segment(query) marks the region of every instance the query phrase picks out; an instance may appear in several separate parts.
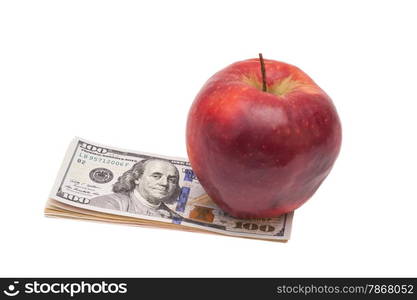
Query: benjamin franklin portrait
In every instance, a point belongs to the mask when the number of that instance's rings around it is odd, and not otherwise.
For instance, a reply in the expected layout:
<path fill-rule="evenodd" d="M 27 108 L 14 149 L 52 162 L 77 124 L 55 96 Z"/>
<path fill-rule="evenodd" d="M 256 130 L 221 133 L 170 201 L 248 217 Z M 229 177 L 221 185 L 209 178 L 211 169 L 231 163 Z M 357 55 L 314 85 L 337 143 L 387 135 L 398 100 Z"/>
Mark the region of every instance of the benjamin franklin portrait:
<path fill-rule="evenodd" d="M 113 193 L 106 195 L 96 197 L 91 199 L 89 204 L 98 207 L 114 210 L 150 216 L 173 218 L 177 214 L 165 204 L 171 204 L 176 201 L 180 193 L 178 169 L 170 162 L 166 160 L 153 158 L 143 160 L 137 163 L 129 170 L 124 173 L 113 186 Z"/>

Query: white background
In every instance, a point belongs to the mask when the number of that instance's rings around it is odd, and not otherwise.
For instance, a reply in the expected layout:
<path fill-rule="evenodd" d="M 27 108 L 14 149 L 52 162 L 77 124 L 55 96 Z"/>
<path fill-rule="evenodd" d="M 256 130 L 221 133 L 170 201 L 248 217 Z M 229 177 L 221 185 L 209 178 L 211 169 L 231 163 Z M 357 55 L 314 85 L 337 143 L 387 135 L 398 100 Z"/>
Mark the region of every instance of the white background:
<path fill-rule="evenodd" d="M 1 118 L 0 176 L 1 188 L 0 211 L 0 276 L 272 276 L 417 276 L 416 241 L 417 217 L 416 175 L 417 83 L 416 7 L 412 1 L 176 1 L 2 1 L 0 5 L 0 84 Z M 296 211 L 291 239 L 287 244 L 203 234 L 48 218 L 43 217 L 43 208 L 68 145 L 75 135 L 104 144 L 167 155 L 186 157 L 185 126 L 188 110 L 199 89 L 212 74 L 235 61 L 256 57 L 260 51 L 266 58 L 284 61 L 298 66 L 313 78 L 332 98 L 338 110 L 343 126 L 342 151 L 330 175 L 310 201 Z"/>

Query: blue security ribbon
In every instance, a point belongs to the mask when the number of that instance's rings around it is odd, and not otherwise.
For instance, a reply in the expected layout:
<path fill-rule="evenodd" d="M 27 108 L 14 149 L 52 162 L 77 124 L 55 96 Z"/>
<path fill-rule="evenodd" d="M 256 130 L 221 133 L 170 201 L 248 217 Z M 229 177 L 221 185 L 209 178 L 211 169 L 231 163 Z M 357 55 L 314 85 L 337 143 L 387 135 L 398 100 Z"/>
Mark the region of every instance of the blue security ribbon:
<path fill-rule="evenodd" d="M 180 212 L 184 212 L 185 211 L 185 207 L 188 200 L 189 195 L 191 188 L 191 183 L 194 177 L 194 172 L 190 169 L 185 169 L 184 185 L 185 186 L 181 187 L 181 190 L 176 208 L 176 211 Z"/>

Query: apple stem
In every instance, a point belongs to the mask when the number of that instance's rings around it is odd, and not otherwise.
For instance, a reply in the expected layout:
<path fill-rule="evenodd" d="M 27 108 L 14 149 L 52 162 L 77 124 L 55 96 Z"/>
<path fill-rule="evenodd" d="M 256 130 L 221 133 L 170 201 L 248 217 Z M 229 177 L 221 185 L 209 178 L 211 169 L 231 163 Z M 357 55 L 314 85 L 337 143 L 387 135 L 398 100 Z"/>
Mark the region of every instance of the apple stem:
<path fill-rule="evenodd" d="M 263 58 L 262 53 L 259 53 L 259 57 L 261 66 L 262 80 L 262 91 L 266 92 L 267 91 L 266 78 L 265 66 Z"/>

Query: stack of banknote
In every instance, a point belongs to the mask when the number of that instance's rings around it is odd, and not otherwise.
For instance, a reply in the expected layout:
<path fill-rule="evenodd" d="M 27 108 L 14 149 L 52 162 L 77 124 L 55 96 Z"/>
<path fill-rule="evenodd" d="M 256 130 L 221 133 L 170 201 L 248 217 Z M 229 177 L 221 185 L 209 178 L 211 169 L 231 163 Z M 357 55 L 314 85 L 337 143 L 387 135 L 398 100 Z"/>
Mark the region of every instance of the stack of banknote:
<path fill-rule="evenodd" d="M 71 143 L 68 149 L 45 208 L 45 216 L 109 222 L 143 226 L 148 226 L 198 232 L 212 233 L 240 237 L 279 241 L 287 241 L 290 235 L 293 213 L 287 214 L 273 218 L 257 219 L 237 219 L 222 211 L 207 195 L 194 174 L 189 162 L 185 159 L 120 149 L 102 145 L 76 137 Z"/>

